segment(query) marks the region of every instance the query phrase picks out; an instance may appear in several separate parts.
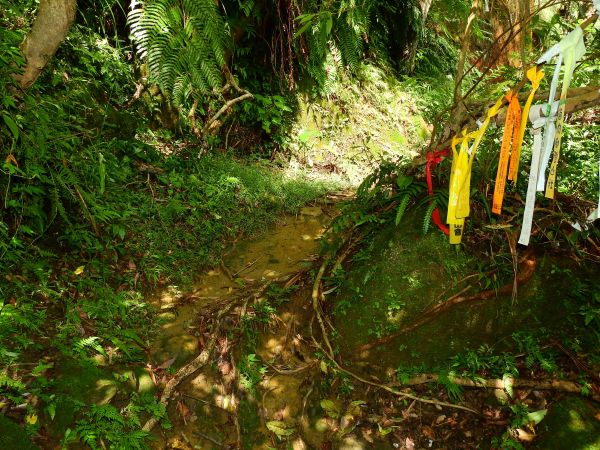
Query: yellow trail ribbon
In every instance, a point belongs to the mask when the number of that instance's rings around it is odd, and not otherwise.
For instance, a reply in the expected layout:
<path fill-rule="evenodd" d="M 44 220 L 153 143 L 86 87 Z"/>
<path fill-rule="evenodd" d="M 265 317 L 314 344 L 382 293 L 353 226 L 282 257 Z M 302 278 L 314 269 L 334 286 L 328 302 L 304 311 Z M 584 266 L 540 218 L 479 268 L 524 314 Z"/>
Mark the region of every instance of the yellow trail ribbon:
<path fill-rule="evenodd" d="M 532 85 L 532 89 L 525 104 L 522 112 L 519 131 L 516 142 L 513 142 L 513 149 L 511 155 L 508 179 L 516 183 L 517 179 L 522 145 L 528 121 L 529 113 L 536 92 L 540 85 L 541 80 L 544 78 L 544 71 L 539 71 L 535 66 L 528 70 L 526 74 Z"/>
<path fill-rule="evenodd" d="M 464 229 L 465 218 L 469 216 L 470 212 L 470 186 L 472 165 L 478 148 L 488 127 L 492 117 L 496 116 L 503 103 L 503 98 L 500 98 L 489 110 L 485 119 L 478 130 L 472 132 L 467 134 L 466 129 L 462 131 L 462 137 L 454 136 L 452 143 L 453 158 L 450 179 L 450 187 L 447 222 L 450 228 L 449 239 L 451 244 L 460 244 Z M 470 140 L 474 140 L 473 144 L 469 150 Z M 457 151 L 457 147 L 460 143 L 460 151 Z"/>
<path fill-rule="evenodd" d="M 456 218 L 456 210 L 459 202 L 460 186 L 464 174 L 464 170 L 468 168 L 468 162 L 465 158 L 467 154 L 468 143 L 466 129 L 462 133 L 462 137 L 454 136 L 452 140 L 452 150 L 453 156 L 451 170 L 447 220 L 449 227 L 449 238 L 450 244 L 460 244 L 462 237 L 464 226 L 464 218 Z M 459 153 L 456 148 L 459 143 L 461 146 L 461 150 Z"/>
<path fill-rule="evenodd" d="M 509 91 L 506 98 L 509 103 L 505 122 L 505 126 L 500 155 L 493 198 L 492 212 L 496 214 L 501 214 L 503 200 L 506 184 L 506 180 L 509 162 L 509 158 L 511 151 L 511 146 L 517 143 L 520 126 L 521 116 L 521 110 L 516 93 Z"/>
<path fill-rule="evenodd" d="M 474 142 L 470 150 L 468 162 L 468 168 L 460 189 L 458 206 L 456 212 L 456 217 L 461 218 L 469 217 L 470 211 L 470 186 L 472 166 L 476 155 L 477 150 L 487 130 L 491 120 L 495 116 L 496 116 L 503 103 L 503 98 L 501 97 L 488 111 L 485 119 L 479 128 L 475 131 L 467 135 L 468 138 L 474 138 Z"/>

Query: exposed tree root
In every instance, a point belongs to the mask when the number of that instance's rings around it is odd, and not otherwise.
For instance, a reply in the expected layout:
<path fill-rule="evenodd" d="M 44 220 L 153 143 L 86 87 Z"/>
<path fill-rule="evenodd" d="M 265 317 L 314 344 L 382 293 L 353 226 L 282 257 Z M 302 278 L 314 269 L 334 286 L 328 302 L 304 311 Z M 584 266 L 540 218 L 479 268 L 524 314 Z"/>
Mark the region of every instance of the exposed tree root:
<path fill-rule="evenodd" d="M 433 399 L 427 399 L 416 396 L 408 392 L 402 392 L 388 385 L 368 380 L 341 366 L 335 359 L 332 354 L 331 354 L 319 344 L 313 334 L 312 339 L 315 346 L 321 350 L 337 370 L 346 374 L 358 381 L 365 384 L 376 387 L 403 398 L 408 398 L 418 402 L 456 409 L 467 411 L 476 414 L 480 414 L 479 412 L 471 408 L 457 404 L 449 403 Z"/>
<path fill-rule="evenodd" d="M 202 352 L 193 360 L 178 370 L 174 377 L 166 385 L 161 396 L 159 403 L 167 407 L 170 400 L 179 384 L 186 378 L 194 373 L 205 365 L 208 361 L 215 347 L 221 324 L 221 318 L 233 307 L 233 303 L 227 308 L 223 309 L 216 319 L 212 328 L 210 337 Z M 143 427 L 143 431 L 151 431 L 158 421 L 155 417 L 151 417 Z"/>
<path fill-rule="evenodd" d="M 532 252 L 528 252 L 520 264 L 520 269 L 514 281 L 505 285 L 497 290 L 493 289 L 484 291 L 471 296 L 459 295 L 451 297 L 447 300 L 428 309 L 418 318 L 410 324 L 392 333 L 373 341 L 358 347 L 355 351 L 360 354 L 373 348 L 388 343 L 397 337 L 413 330 L 428 322 L 441 313 L 448 310 L 456 305 L 463 303 L 493 298 L 499 295 L 507 295 L 513 293 L 515 285 L 519 286 L 530 280 L 534 273 L 537 263 L 536 259 Z"/>
<path fill-rule="evenodd" d="M 248 291 L 243 291 L 242 293 L 229 298 L 227 302 L 218 302 L 219 308 L 211 330 L 209 339 L 201 353 L 193 360 L 178 370 L 174 377 L 168 382 L 161 396 L 159 403 L 167 407 L 178 386 L 182 381 L 202 368 L 208 363 L 216 345 L 217 339 L 220 333 L 221 326 L 223 317 L 231 311 L 233 307 L 245 299 L 252 298 L 259 298 L 272 283 L 272 280 Z M 151 431 L 158 422 L 156 418 L 152 417 L 143 426 L 143 431 Z"/>
<path fill-rule="evenodd" d="M 333 355 L 333 350 L 329 340 L 328 335 L 323 318 L 320 310 L 319 299 L 322 295 L 321 293 L 320 286 L 321 281 L 326 269 L 329 264 L 330 260 L 326 258 L 321 265 L 314 282 L 312 292 L 312 303 L 317 319 L 319 323 L 322 334 L 323 339 L 326 345 L 330 355 Z"/>
<path fill-rule="evenodd" d="M 462 386 L 475 388 L 508 389 L 523 389 L 546 390 L 551 390 L 578 394 L 582 394 L 582 385 L 571 381 L 550 379 L 544 380 L 537 380 L 513 378 L 501 379 L 481 379 L 475 380 L 467 378 L 448 376 L 449 380 L 453 383 Z M 412 386 L 434 382 L 438 382 L 440 377 L 438 374 L 422 374 L 409 379 L 406 383 L 402 383 L 402 386 Z M 596 390 L 590 394 L 590 398 L 600 402 L 600 393 Z"/>

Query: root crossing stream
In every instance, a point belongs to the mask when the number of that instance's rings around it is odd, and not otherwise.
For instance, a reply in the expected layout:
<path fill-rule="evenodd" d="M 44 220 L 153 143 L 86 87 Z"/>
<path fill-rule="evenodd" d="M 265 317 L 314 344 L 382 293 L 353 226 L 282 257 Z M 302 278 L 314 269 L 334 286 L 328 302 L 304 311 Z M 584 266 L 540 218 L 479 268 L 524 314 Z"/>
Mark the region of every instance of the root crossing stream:
<path fill-rule="evenodd" d="M 302 378 L 273 376 L 261 381 L 259 393 L 257 376 L 266 368 L 260 361 L 269 361 L 281 356 L 290 339 L 294 339 L 294 327 L 298 325 L 292 313 L 280 310 L 276 320 L 285 322 L 288 332 L 284 335 L 264 331 L 249 338 L 253 341 L 253 354 L 229 348 L 235 344 L 219 340 L 214 358 L 218 362 L 195 374 L 179 386 L 178 393 L 170 402 L 169 413 L 174 426 L 172 430 L 155 431 L 156 440 L 154 448 L 210 449 L 227 447 L 235 444 L 240 435 L 245 442 L 258 431 L 268 436 L 267 417 L 284 421 L 301 414 L 303 399 L 299 389 Z M 221 266 L 200 275 L 191 293 L 184 295 L 171 288 L 157 294 L 153 302 L 161 312 L 162 329 L 153 346 L 152 357 L 157 369 L 154 380 L 160 383 L 160 376 L 167 370 L 181 367 L 195 357 L 205 344 L 199 316 L 217 301 L 240 287 L 240 282 L 267 282 L 298 271 L 311 265 L 319 250 L 319 241 L 331 219 L 330 213 L 325 207 L 304 207 L 298 215 L 281 217 L 276 226 L 262 236 L 237 244 L 223 260 Z M 257 441 L 256 445 L 247 448 L 269 448 L 268 442 L 261 444 Z"/>

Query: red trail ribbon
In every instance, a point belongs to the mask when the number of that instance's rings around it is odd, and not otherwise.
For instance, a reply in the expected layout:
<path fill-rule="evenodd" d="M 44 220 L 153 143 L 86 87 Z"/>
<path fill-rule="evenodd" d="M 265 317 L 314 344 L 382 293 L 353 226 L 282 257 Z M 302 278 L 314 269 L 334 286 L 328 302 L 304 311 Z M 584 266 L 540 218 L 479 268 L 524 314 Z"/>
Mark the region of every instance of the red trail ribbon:
<path fill-rule="evenodd" d="M 450 149 L 445 149 L 438 151 L 434 151 L 427 153 L 426 158 L 427 158 L 426 169 L 426 176 L 429 196 L 433 196 L 433 192 L 432 177 L 431 172 L 443 159 L 451 154 Z M 449 235 L 449 230 L 443 222 L 440 215 L 438 208 L 436 207 L 432 212 L 432 221 L 444 234 Z"/>

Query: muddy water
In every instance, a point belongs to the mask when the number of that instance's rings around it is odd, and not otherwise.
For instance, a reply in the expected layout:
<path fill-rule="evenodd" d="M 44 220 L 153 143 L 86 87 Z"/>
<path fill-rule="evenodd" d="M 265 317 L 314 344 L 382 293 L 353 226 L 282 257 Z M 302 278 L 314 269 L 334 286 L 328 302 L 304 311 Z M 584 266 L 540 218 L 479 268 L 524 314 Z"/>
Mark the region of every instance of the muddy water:
<path fill-rule="evenodd" d="M 232 279 L 267 280 L 298 271 L 311 262 L 318 252 L 320 239 L 331 220 L 330 212 L 320 207 L 306 207 L 296 216 L 285 216 L 265 235 L 236 245 L 225 257 L 221 266 L 202 274 L 195 284 L 191 298 L 181 305 L 181 294 L 175 287 L 156 295 L 155 306 L 161 310 L 162 331 L 154 344 L 152 357 L 156 366 L 174 359 L 173 368 L 179 368 L 199 353 L 199 333 L 197 319 L 200 312 L 218 298 L 231 292 L 238 286 Z M 210 449 L 236 442 L 238 431 L 246 443 L 256 442 L 246 448 L 268 448 L 265 438 L 257 439 L 257 435 L 269 436 L 265 423 L 270 420 L 287 420 L 300 413 L 303 397 L 300 393 L 302 378 L 269 376 L 258 385 L 239 390 L 240 380 L 234 380 L 236 372 L 229 367 L 243 363 L 235 360 L 248 357 L 233 349 L 230 355 L 220 357 L 216 366 L 203 371 L 180 388 L 181 395 L 171 402 L 170 416 L 174 426 L 172 430 L 156 434 L 155 448 L 181 448 Z M 255 353 L 260 361 L 274 360 L 293 337 L 293 330 L 299 323 L 292 313 L 279 311 L 279 321 L 290 326 L 287 334 L 263 332 L 256 339 Z M 238 423 L 234 420 L 234 416 L 240 417 Z"/>

